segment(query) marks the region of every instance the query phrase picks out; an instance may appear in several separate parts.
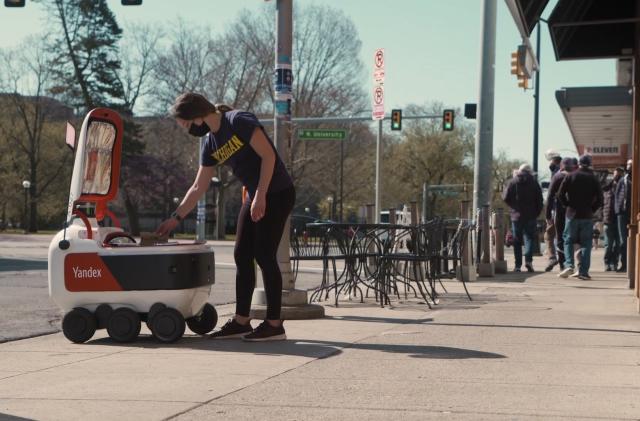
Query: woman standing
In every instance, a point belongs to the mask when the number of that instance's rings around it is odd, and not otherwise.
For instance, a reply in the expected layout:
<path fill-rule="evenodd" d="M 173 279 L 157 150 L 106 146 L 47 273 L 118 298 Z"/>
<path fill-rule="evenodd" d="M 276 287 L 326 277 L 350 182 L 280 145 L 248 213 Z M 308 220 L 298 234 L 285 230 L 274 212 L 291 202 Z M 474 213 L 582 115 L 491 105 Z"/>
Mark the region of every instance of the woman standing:
<path fill-rule="evenodd" d="M 286 221 L 293 208 L 295 200 L 295 191 L 292 180 L 263 127 L 252 113 L 232 109 L 227 106 L 213 104 L 200 94 L 186 93 L 179 96 L 169 111 L 173 118 L 192 135 L 197 137 L 208 136 L 201 151 L 200 165 L 195 181 L 172 216 L 160 225 L 157 231 L 161 235 L 171 232 L 194 207 L 199 199 L 207 190 L 217 164 L 227 164 L 248 192 L 248 200 L 244 200 L 238 217 L 234 257 L 237 269 L 236 278 L 236 315 L 210 337 L 217 339 L 241 337 L 247 341 L 285 340 L 286 336 L 280 315 L 281 305 L 282 278 L 276 255 Z M 267 319 L 253 330 L 250 324 L 250 311 L 252 295 L 256 284 L 254 261 L 261 267 L 267 301 Z"/>

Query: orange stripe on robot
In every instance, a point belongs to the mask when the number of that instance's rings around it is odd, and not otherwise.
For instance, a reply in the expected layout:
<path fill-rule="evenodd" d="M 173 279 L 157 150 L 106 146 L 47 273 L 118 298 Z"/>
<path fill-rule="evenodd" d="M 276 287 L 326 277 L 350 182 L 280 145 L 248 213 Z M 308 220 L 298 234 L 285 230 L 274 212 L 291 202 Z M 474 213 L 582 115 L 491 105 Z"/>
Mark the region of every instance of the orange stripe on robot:
<path fill-rule="evenodd" d="M 100 256 L 96 253 L 74 253 L 66 255 L 64 266 L 64 277 L 66 289 L 71 292 L 96 291 L 122 291 L 123 289 L 104 262 Z"/>

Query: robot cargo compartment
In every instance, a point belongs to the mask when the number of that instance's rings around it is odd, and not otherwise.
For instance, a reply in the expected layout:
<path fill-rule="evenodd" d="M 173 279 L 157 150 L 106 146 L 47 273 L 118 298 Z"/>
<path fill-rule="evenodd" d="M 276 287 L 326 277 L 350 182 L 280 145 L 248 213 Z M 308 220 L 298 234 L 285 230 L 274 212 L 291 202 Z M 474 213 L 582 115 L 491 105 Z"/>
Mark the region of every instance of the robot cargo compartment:
<path fill-rule="evenodd" d="M 200 253 L 101 255 L 97 253 L 71 253 L 65 256 L 64 267 L 64 279 L 66 289 L 71 292 L 100 291 L 176 290 L 189 289 L 214 284 L 214 253 L 210 252 Z"/>

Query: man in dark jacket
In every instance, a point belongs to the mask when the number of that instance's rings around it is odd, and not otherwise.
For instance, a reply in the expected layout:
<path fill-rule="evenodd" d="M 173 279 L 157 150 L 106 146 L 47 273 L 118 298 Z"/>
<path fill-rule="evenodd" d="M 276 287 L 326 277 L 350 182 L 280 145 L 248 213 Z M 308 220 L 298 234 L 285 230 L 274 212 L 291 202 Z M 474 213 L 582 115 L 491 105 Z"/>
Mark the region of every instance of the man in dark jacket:
<path fill-rule="evenodd" d="M 605 249 L 604 262 L 606 271 L 612 271 L 617 269 L 619 257 L 620 238 L 618 230 L 617 218 L 615 212 L 615 192 L 618 183 L 624 174 L 624 168 L 619 167 L 614 170 L 613 178 L 603 189 L 604 198 L 603 211 L 603 220 L 605 235 Z"/>
<path fill-rule="evenodd" d="M 559 263 L 557 255 L 559 250 L 557 250 L 556 229 L 553 218 L 547 217 L 544 237 L 546 248 L 545 254 L 547 255 L 548 261 L 545 271 L 551 271 L 555 265 Z M 546 159 L 549 161 L 549 169 L 551 173 L 551 180 L 562 168 L 562 158 L 560 154 L 553 149 L 549 149 L 545 154 Z M 548 215 L 555 207 L 555 196 L 549 196 L 548 194 L 546 207 Z"/>
<path fill-rule="evenodd" d="M 520 273 L 522 264 L 522 246 L 524 237 L 525 253 L 525 266 L 528 272 L 535 272 L 532 265 L 533 253 L 533 241 L 539 241 L 536 232 L 536 219 L 542 209 L 543 205 L 542 192 L 540 186 L 534 177 L 531 167 L 527 164 L 523 164 L 516 175 L 509 183 L 503 194 L 503 199 L 510 208 L 511 212 L 512 228 L 512 232 L 514 237 L 515 271 Z"/>
<path fill-rule="evenodd" d="M 631 186 L 632 164 L 632 160 L 627 161 L 627 174 L 621 178 L 616 187 L 615 196 L 615 203 L 614 208 L 616 215 L 618 226 L 618 232 L 620 240 L 620 253 L 621 267 L 617 269 L 617 272 L 626 272 L 627 268 L 627 247 L 628 225 L 630 216 L 631 200 Z"/>
<path fill-rule="evenodd" d="M 566 176 L 557 195 L 558 199 L 566 208 L 566 218 L 564 234 L 565 262 L 565 269 L 558 275 L 564 279 L 574 272 L 574 266 L 573 243 L 579 243 L 581 250 L 580 265 L 579 270 L 572 275 L 583 280 L 591 279 L 589 275 L 590 262 L 593 234 L 593 213 L 603 205 L 603 196 L 600 184 L 590 167 L 592 159 L 590 155 L 584 155 L 580 157 L 578 170 Z"/>
<path fill-rule="evenodd" d="M 546 215 L 547 224 L 551 224 L 556 228 L 555 242 L 557 257 L 557 261 L 560 266 L 560 271 L 564 270 L 565 257 L 564 254 L 564 245 L 563 234 L 565 226 L 565 208 L 556 198 L 558 192 L 562 183 L 567 175 L 575 169 L 573 158 L 566 157 L 561 161 L 560 170 L 552 178 L 548 189 Z M 549 265 L 545 270 L 548 271 L 552 270 L 553 265 Z"/>

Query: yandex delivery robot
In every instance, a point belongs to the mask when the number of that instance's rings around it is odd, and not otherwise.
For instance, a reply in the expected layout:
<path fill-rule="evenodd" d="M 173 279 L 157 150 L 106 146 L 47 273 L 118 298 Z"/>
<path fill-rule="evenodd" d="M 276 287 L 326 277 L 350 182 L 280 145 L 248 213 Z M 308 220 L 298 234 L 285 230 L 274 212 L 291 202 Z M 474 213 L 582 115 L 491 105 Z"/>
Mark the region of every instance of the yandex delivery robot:
<path fill-rule="evenodd" d="M 55 236 L 50 245 L 48 258 L 49 266 L 48 278 L 50 296 L 65 313 L 62 324 L 64 336 L 77 344 L 90 340 L 97 328 L 106 328 L 110 337 L 119 342 L 134 341 L 140 332 L 141 322 L 145 320 L 154 337 L 163 342 L 172 342 L 181 338 L 185 330 L 185 322 L 193 332 L 203 335 L 213 330 L 217 322 L 216 309 L 207 302 L 214 279 L 214 252 L 205 243 L 154 243 L 150 245 L 137 244 L 132 236 L 121 229 L 118 221 L 107 205 L 116 195 L 118 189 L 123 132 L 122 120 L 115 111 L 98 107 L 86 116 L 75 148 L 75 156 L 65 228 Z M 75 130 L 68 124 L 67 144 L 75 142 Z M 107 215 L 116 227 L 100 226 Z"/>

